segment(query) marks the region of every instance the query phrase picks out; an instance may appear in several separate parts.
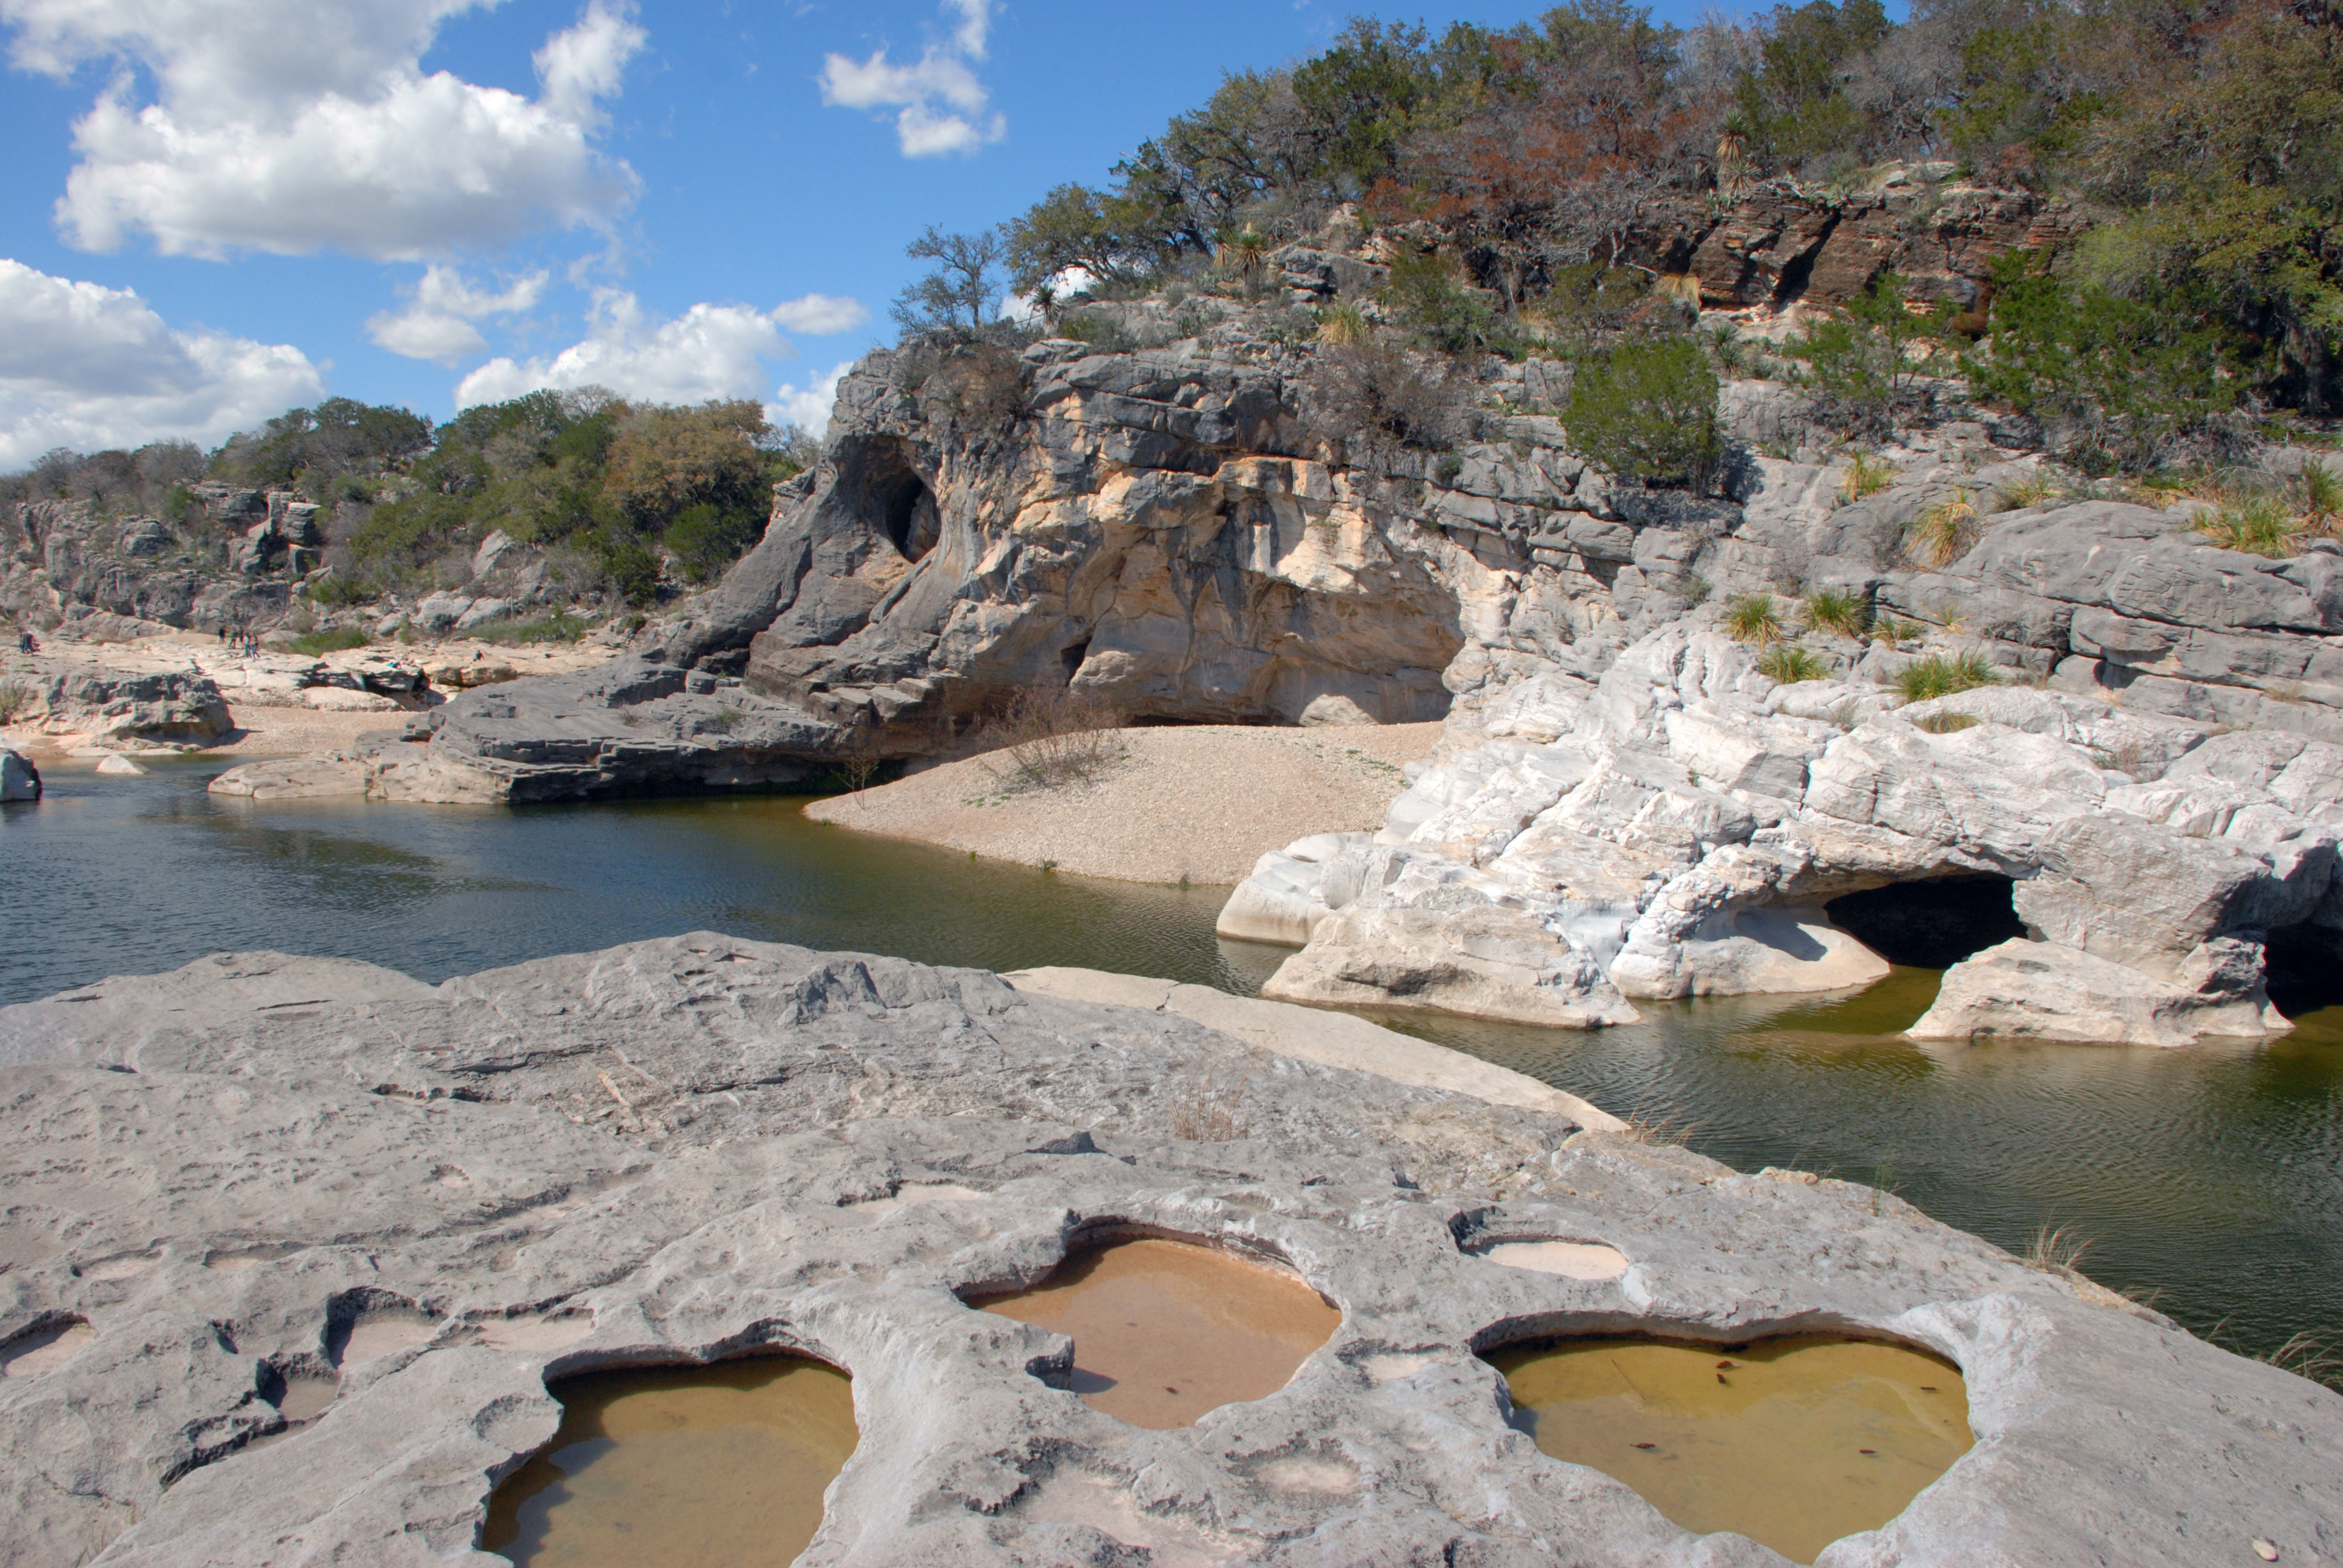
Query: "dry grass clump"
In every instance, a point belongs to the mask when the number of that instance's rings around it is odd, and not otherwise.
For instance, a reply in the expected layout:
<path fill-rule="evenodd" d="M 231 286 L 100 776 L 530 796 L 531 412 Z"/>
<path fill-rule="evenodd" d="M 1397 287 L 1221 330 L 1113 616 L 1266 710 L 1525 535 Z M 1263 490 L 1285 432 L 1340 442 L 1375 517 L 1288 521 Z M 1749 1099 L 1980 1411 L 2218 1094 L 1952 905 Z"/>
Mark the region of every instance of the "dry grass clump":
<path fill-rule="evenodd" d="M 1250 1130 L 1242 1110 L 1243 1095 L 1258 1064 L 1223 1063 L 1184 1071 L 1165 1081 L 1162 1091 L 1170 1132 L 1178 1140 L 1203 1142 L 1224 1142 L 1245 1137 Z"/>
<path fill-rule="evenodd" d="M 1895 479 L 1897 470 L 1885 462 L 1875 460 L 1861 451 L 1852 455 L 1840 491 L 1842 504 L 1851 504 L 1886 488 Z"/>
<path fill-rule="evenodd" d="M 2191 473 L 2169 479 L 2145 482 L 2134 487 L 2135 498 L 2144 504 L 2167 508 L 2186 500 L 2203 503 L 2194 525 L 2197 531 L 2221 548 L 2281 560 L 2298 553 L 2311 539 L 2343 536 L 2343 476 L 2322 462 L 2306 462 L 2298 477 L 2284 484 L 2274 484 L 2265 476 L 2230 472 Z"/>
<path fill-rule="evenodd" d="M 1932 653 L 1910 664 L 1896 677 L 1896 684 L 1907 702 L 1916 702 L 2000 683 L 2001 676 L 1987 659 L 1974 651 L 1948 657 Z"/>
<path fill-rule="evenodd" d="M 1975 545 L 1979 533 L 1980 514 L 1970 492 L 1957 488 L 1953 495 L 1922 510 L 1906 534 L 1906 550 L 1914 559 L 1926 565 L 1941 568 L 1953 562 Z"/>
<path fill-rule="evenodd" d="M 1124 752 L 1119 734 L 1123 716 L 1111 700 L 1095 693 L 1067 688 L 1034 688 L 1018 689 L 978 733 L 978 749 L 1001 754 L 1000 759 L 987 765 L 994 777 L 1014 789 L 1044 789 L 1091 779 Z"/>
<path fill-rule="evenodd" d="M 28 712 L 33 705 L 35 694 L 30 685 L 20 679 L 0 680 L 0 725 L 14 724 L 20 716 Z"/>
<path fill-rule="evenodd" d="M 1926 733 L 1941 735 L 1954 733 L 1975 727 L 1981 722 L 1976 716 L 1963 713 L 1947 712 L 1926 716 L 1913 720 L 1914 727 Z"/>
<path fill-rule="evenodd" d="M 1778 643 L 1769 648 L 1755 660 L 1758 670 L 1769 678 L 1785 685 L 1824 678 L 1828 673 L 1827 666 L 1815 653 L 1801 645 L 1794 643 Z"/>
<path fill-rule="evenodd" d="M 1817 588 L 1808 593 L 1804 604 L 1804 616 L 1809 628 L 1859 638 L 1867 629 L 1870 619 L 1868 608 L 1863 598 L 1855 594 L 1839 589 Z"/>
<path fill-rule="evenodd" d="M 1725 628 L 1730 636 L 1741 642 L 1769 643 L 1778 640 L 1784 636 L 1784 625 L 1778 607 L 1772 595 L 1761 593 L 1737 597 L 1729 603 L 1724 616 Z"/>

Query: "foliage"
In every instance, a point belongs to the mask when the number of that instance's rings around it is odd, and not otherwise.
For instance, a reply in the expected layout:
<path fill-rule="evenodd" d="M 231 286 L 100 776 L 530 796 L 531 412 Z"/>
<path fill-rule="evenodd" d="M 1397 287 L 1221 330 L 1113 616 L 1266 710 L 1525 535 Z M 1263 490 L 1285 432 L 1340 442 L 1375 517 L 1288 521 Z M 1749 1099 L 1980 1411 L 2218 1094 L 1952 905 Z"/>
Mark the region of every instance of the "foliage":
<path fill-rule="evenodd" d="M 1894 683 L 1907 702 L 1916 702 L 1999 683 L 2001 677 L 1983 656 L 1975 652 L 1965 652 L 1950 657 L 1933 653 L 1916 660 L 1898 673 Z"/>
<path fill-rule="evenodd" d="M 1785 685 L 1824 678 L 1828 675 L 1828 668 L 1823 659 L 1810 649 L 1795 643 L 1776 643 L 1760 655 L 1755 663 L 1759 672 L 1774 681 Z"/>
<path fill-rule="evenodd" d="M 989 229 L 975 234 L 946 233 L 932 224 L 906 247 L 906 255 L 913 260 L 934 260 L 938 265 L 931 272 L 908 285 L 891 307 L 891 315 L 905 335 L 974 336 L 981 333 L 997 315 L 1002 293 L 994 271 L 1009 254 L 1001 235 Z"/>
<path fill-rule="evenodd" d="M 535 392 L 506 403 L 468 407 L 438 429 L 432 451 L 408 464 L 402 494 L 372 510 L 349 534 L 347 581 L 398 582 L 452 550 L 466 549 L 496 528 L 522 543 L 577 542 L 606 581 L 631 602 L 642 603 L 656 592 L 662 568 L 650 541 L 665 541 L 685 574 L 698 581 L 714 574 L 762 536 L 773 483 L 799 472 L 818 453 L 802 431 L 769 427 L 760 405 L 750 399 L 716 400 L 695 406 L 633 405 L 594 388 L 571 393 Z"/>
<path fill-rule="evenodd" d="M 1325 347 L 1318 352 L 1318 372 L 1310 379 L 1308 414 L 1315 433 L 1354 462 L 1370 454 L 1387 454 L 1402 447 L 1437 452 L 1453 446 L 1469 430 L 1463 389 L 1449 367 L 1435 358 L 1411 355 L 1384 344 L 1369 342 L 1354 347 Z"/>
<path fill-rule="evenodd" d="M 367 584 L 337 572 L 328 571 L 306 582 L 302 593 L 314 603 L 338 608 L 367 601 L 374 597 L 374 592 Z"/>
<path fill-rule="evenodd" d="M 1760 593 L 1736 597 L 1729 602 L 1724 613 L 1724 625 L 1729 636 L 1741 642 L 1771 643 L 1783 638 L 1785 630 L 1778 606 L 1771 595 Z"/>
<path fill-rule="evenodd" d="M 1010 790 L 1045 789 L 1089 780 L 1123 754 L 1118 732 L 1123 719 L 1120 711 L 1102 694 L 1067 687 L 1026 687 L 1013 691 L 1002 706 L 982 722 L 975 737 L 978 750 L 997 754 L 989 769 Z"/>
<path fill-rule="evenodd" d="M 523 645 L 558 642 L 569 643 L 581 639 L 591 628 L 590 623 L 579 617 L 559 612 L 548 616 L 521 620 L 501 620 L 480 623 L 455 636 L 504 645 Z"/>
<path fill-rule="evenodd" d="M 157 512 L 176 523 L 194 500 L 186 486 L 204 474 L 205 459 L 199 448 L 183 440 L 153 443 L 132 451 L 111 449 L 85 455 L 63 447 L 49 450 L 22 473 L 0 476 L 0 505 L 43 500 L 87 502 L 107 517 Z"/>
<path fill-rule="evenodd" d="M 1795 165 L 1818 154 L 1835 153 L 1860 143 L 1863 114 L 1846 93 L 1849 62 L 1884 41 L 1893 27 L 1878 0 L 1845 0 L 1845 5 L 1813 0 L 1803 6 L 1778 5 L 1767 19 L 1756 61 L 1741 72 L 1734 92 L 1739 124 L 1760 161 Z"/>
<path fill-rule="evenodd" d="M 1843 590 L 1817 588 L 1807 594 L 1804 605 L 1804 616 L 1810 628 L 1849 637 L 1859 637 L 1867 629 L 1869 619 L 1868 608 L 1862 596 Z"/>
<path fill-rule="evenodd" d="M 2296 554 L 2304 530 L 2303 520 L 2294 514 L 2282 497 L 2264 494 L 2241 496 L 2198 512 L 2195 528 L 2223 548 L 2282 559 Z"/>
<path fill-rule="evenodd" d="M 0 726 L 14 724 L 19 717 L 30 711 L 35 695 L 30 684 L 19 678 L 0 679 Z"/>
<path fill-rule="evenodd" d="M 291 646 L 293 651 L 309 657 L 366 646 L 370 640 L 367 634 L 359 628 L 347 628 L 335 630 L 309 632 L 294 639 Z"/>
<path fill-rule="evenodd" d="M 1659 487 L 1682 487 L 1704 495 L 1713 482 L 1724 448 L 1716 411 L 1718 380 L 1697 345 L 1688 337 L 1674 337 L 1624 342 L 1604 353 L 1589 356 L 1577 366 L 1564 421 L 1575 447 L 1613 473 Z"/>
<path fill-rule="evenodd" d="M 295 408 L 270 421 L 259 431 L 235 435 L 211 457 L 210 469 L 214 476 L 249 485 L 298 486 L 319 500 L 326 482 L 344 474 L 379 471 L 428 448 L 433 439 L 432 422 L 402 407 L 363 405 L 347 397 L 333 397 L 309 408 Z"/>
<path fill-rule="evenodd" d="M 1096 280 L 1111 285 L 1130 284 L 1157 269 L 1168 253 L 1164 239 L 1150 234 L 1144 209 L 1128 196 L 1069 183 L 1058 186 L 1026 213 L 1005 226 L 1001 258 L 1008 268 L 1011 287 L 1031 295 L 1070 269 L 1079 269 Z"/>
<path fill-rule="evenodd" d="M 1922 367 L 1912 347 L 1931 333 L 1928 325 L 1910 312 L 1904 278 L 1887 272 L 1847 303 L 1846 308 L 1818 320 L 1804 334 L 1785 341 L 1785 349 L 1806 365 L 1806 379 L 1825 418 L 1848 433 L 1885 437 L 1904 419 L 1922 411 L 1925 401 Z"/>
<path fill-rule="evenodd" d="M 2230 346 L 2218 326 L 2208 326 L 2203 289 L 2184 284 L 2154 289 L 2147 297 L 2122 297 L 2100 285 L 2058 274 L 2038 255 L 2011 251 L 1996 262 L 1989 337 L 1963 364 L 1974 393 L 2040 420 L 2053 444 L 2087 468 L 2140 472 L 2157 467 L 2236 404 L 2239 384 L 2230 369 Z"/>
<path fill-rule="evenodd" d="M 1437 255 L 1398 257 L 1391 264 L 1389 278 L 1378 294 L 1381 300 L 1428 346 L 1453 355 L 1484 350 L 1495 344 L 1492 307 L 1462 286 L 1453 262 Z"/>

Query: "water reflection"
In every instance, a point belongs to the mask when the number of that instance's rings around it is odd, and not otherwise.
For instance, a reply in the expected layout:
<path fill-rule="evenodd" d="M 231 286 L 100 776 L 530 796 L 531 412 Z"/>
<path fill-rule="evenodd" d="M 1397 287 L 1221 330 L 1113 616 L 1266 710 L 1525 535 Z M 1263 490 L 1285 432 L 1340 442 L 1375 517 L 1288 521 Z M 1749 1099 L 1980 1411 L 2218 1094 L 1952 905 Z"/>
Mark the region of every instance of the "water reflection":
<path fill-rule="evenodd" d="M 112 973 L 152 973 L 223 949 L 274 949 L 364 959 L 430 979 L 693 929 L 997 969 L 1064 963 L 1158 975 L 1252 995 L 1285 954 L 1212 935 L 1223 891 L 1086 881 L 809 824 L 786 798 L 657 800 L 521 810 L 216 801 L 203 790 L 218 763 L 161 766 L 144 779 L 55 769 L 44 803 L 0 809 L 0 1003 L 28 1000 Z M 2017 1251 L 2045 1224 L 2068 1224 L 2095 1241 L 2085 1268 L 2202 1331 L 2226 1320 L 2236 1342 L 2266 1350 L 2300 1328 L 2343 1335 L 2343 1008 L 2306 1014 L 2298 1031 L 2266 1048 L 2207 1046 L 2183 1050 L 2002 1042 L 1918 1045 L 1897 1033 L 1934 999 L 1935 971 L 1903 969 L 1856 998 L 1713 999 L 1645 1007 L 1643 1024 L 1585 1034 L 1398 1014 L 1383 1021 L 1520 1069 L 1622 1114 L 1675 1127 L 1695 1149 L 1745 1170 L 1789 1164 L 1891 1187 L 1934 1216 Z"/>

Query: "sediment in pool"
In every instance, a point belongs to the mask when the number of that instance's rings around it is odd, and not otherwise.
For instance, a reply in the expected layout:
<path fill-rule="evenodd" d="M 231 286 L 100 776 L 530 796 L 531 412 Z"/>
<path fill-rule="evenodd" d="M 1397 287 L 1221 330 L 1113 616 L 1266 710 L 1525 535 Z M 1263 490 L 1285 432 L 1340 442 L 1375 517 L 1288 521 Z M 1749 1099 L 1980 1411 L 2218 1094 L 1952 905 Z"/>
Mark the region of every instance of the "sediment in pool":
<path fill-rule="evenodd" d="M 712 1563 L 788 1563 L 805 1549 L 821 1523 L 824 1492 L 850 1458 L 858 1439 L 849 1377 L 835 1369 L 801 1357 L 765 1354 L 699 1366 L 637 1367 L 585 1373 L 548 1384 L 565 1412 L 553 1442 L 498 1487 L 490 1503 L 481 1545 L 526 1568 L 688 1568 Z"/>
<path fill-rule="evenodd" d="M 1510 1388 L 1517 1422 L 1546 1454 L 1601 1471 L 1633 1487 L 1672 1521 L 1697 1533 L 1736 1531 L 1799 1563 L 1809 1563 L 1832 1541 L 1888 1523 L 1972 1445 L 1965 1383 L 1950 1362 L 1904 1346 L 1831 1336 L 1784 1336 L 1728 1347 L 1625 1337 L 1562 1340 L 1487 1352 Z"/>
<path fill-rule="evenodd" d="M 1154 1237 L 1079 1248 L 1043 1282 L 1025 1291 L 971 1300 L 971 1305 L 1065 1334 L 1075 1342 L 1071 1388 L 1094 1408 L 1136 1426 L 1161 1430 L 1189 1425 L 1220 1405 L 1262 1399 L 1284 1386 L 1309 1355 L 1330 1338 L 1342 1317 L 1338 1309 L 1292 1274 L 1217 1250 Z"/>

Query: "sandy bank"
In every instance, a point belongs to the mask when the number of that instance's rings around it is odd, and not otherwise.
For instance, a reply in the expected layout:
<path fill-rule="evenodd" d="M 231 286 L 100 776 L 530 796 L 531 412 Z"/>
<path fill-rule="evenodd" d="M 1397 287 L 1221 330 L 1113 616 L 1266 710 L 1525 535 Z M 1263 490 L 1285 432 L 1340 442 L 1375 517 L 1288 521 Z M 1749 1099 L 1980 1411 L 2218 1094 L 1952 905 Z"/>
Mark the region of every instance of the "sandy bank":
<path fill-rule="evenodd" d="M 1121 754 L 1091 781 L 1044 789 L 1014 789 L 1005 758 L 980 757 L 942 766 L 881 787 L 815 803 L 807 816 L 854 829 L 971 850 L 982 857 L 1124 880 L 1232 885 L 1250 873 L 1258 856 L 1312 832 L 1379 828 L 1386 807 L 1404 788 L 1400 764 L 1430 756 L 1441 725 L 1423 724 L 1313 729 L 1206 726 L 1132 729 L 1119 733 Z"/>

